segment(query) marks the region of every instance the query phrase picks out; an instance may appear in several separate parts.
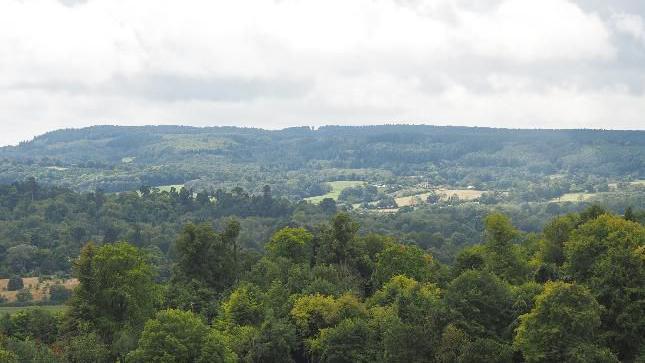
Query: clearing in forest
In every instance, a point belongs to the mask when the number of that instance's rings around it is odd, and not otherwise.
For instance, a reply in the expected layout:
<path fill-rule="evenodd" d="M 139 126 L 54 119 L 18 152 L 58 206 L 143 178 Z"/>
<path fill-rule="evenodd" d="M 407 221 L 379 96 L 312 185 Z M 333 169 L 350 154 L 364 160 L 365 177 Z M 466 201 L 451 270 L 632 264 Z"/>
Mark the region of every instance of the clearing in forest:
<path fill-rule="evenodd" d="M 334 181 L 326 183 L 331 187 L 331 191 L 323 195 L 306 198 L 304 199 L 310 202 L 316 204 L 320 203 L 323 199 L 327 198 L 331 198 L 337 200 L 343 190 L 350 187 L 354 187 L 359 186 L 366 183 L 363 181 Z"/>

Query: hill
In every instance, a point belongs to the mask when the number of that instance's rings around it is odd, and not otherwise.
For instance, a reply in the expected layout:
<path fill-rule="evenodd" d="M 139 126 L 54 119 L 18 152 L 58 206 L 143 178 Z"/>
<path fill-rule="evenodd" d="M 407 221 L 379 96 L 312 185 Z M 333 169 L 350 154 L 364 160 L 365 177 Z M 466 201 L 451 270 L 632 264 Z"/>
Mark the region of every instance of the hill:
<path fill-rule="evenodd" d="M 526 130 L 400 125 L 356 127 L 327 126 L 316 129 L 305 127 L 284 129 L 275 131 L 249 128 L 219 127 L 200 128 L 179 126 L 120 127 L 106 126 L 54 131 L 15 146 L 0 148 L 0 183 L 12 183 L 32 176 L 45 183 L 65 186 L 84 191 L 100 188 L 108 192 L 136 190 L 142 185 L 157 187 L 186 185 L 196 190 L 239 187 L 256 192 L 268 183 L 275 194 L 295 200 L 322 195 L 331 191 L 326 182 L 341 180 L 370 182 L 374 184 L 409 187 L 421 184 L 450 187 L 513 192 L 522 200 L 549 200 L 571 192 L 602 192 L 608 190 L 608 185 L 645 179 L 645 131 L 567 130 Z"/>

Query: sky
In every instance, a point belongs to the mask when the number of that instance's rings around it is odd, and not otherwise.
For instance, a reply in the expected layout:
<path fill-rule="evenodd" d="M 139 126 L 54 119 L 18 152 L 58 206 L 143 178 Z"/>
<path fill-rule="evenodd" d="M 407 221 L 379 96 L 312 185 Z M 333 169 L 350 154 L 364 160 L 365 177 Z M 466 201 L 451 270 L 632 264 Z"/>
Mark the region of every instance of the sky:
<path fill-rule="evenodd" d="M 291 126 L 350 125 L 397 123 L 533 128 L 645 129 L 645 1 L 637 0 L 433 0 L 180 0 L 0 0 L 0 145 L 14 144 L 51 130 L 103 124 L 133 125 L 178 124 L 201 126 L 234 125 L 277 129 Z"/>

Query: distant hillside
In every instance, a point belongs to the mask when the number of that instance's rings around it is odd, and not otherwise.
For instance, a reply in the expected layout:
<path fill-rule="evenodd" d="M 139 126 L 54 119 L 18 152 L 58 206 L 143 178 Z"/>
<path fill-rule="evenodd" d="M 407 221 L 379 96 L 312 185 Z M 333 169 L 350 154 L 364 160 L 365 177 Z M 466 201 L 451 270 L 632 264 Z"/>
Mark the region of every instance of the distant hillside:
<path fill-rule="evenodd" d="M 547 130 L 520 130 L 481 128 L 391 125 L 387 126 L 347 127 L 331 126 L 314 129 L 303 127 L 274 131 L 247 128 L 221 127 L 200 128 L 177 126 L 120 127 L 104 126 L 50 132 L 18 146 L 0 148 L 0 183 L 8 183 L 34 176 L 42 182 L 68 186 L 80 190 L 91 190 L 99 187 L 107 191 L 133 190 L 142 185 L 159 186 L 187 183 L 197 189 L 240 186 L 257 192 L 265 184 L 271 185 L 275 193 L 294 198 L 300 198 L 324 194 L 324 181 L 341 180 L 361 180 L 386 183 L 425 182 L 444 185 L 460 186 L 475 185 L 478 189 L 512 190 L 518 188 L 525 189 L 563 175 L 574 185 L 638 180 L 645 178 L 645 131 Z"/>

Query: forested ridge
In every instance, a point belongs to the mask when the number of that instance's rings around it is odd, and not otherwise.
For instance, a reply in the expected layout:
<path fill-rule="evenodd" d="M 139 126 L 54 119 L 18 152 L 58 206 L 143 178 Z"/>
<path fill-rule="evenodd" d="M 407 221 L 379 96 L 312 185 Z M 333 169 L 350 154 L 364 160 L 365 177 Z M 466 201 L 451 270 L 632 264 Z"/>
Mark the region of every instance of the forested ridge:
<path fill-rule="evenodd" d="M 315 129 L 304 127 L 275 130 L 227 127 L 200 128 L 177 126 L 122 127 L 104 126 L 50 132 L 17 146 L 0 148 L 0 183 L 11 183 L 35 176 L 39 181 L 86 191 L 101 189 L 107 192 L 132 191 L 143 185 L 155 186 L 185 184 L 196 190 L 222 187 L 230 189 L 239 187 L 258 193 L 264 185 L 271 185 L 275 194 L 295 200 L 325 193 L 325 182 L 332 180 L 363 180 L 376 183 L 407 184 L 412 179 L 437 185 L 472 186 L 485 190 L 510 191 L 518 199 L 532 201 L 554 198 L 571 191 L 606 191 L 608 183 L 645 179 L 645 131 L 567 130 L 529 130 L 401 125 L 354 127 L 328 126 Z"/>

